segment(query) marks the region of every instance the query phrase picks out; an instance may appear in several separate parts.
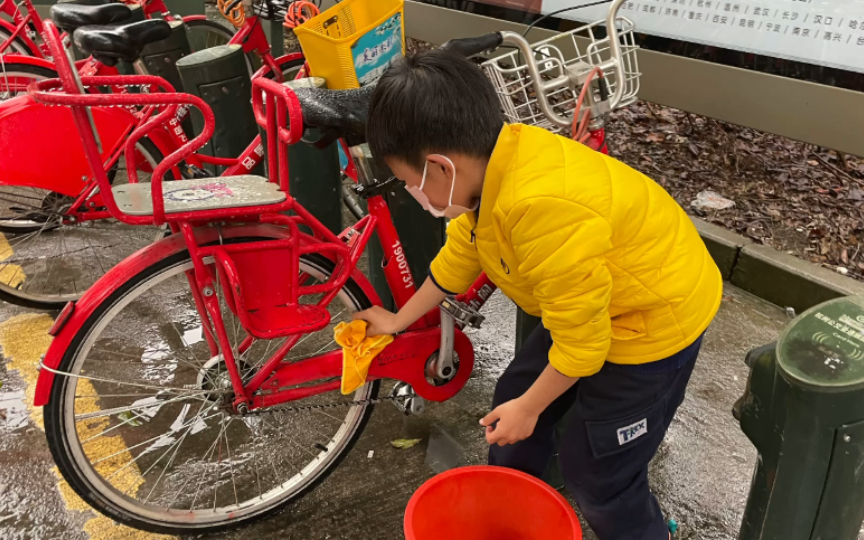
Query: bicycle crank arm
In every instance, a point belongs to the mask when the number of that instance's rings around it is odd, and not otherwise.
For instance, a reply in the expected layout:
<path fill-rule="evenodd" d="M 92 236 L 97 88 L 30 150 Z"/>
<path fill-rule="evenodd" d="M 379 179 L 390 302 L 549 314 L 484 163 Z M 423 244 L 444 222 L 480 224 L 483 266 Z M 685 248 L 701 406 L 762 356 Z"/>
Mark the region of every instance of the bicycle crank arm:
<path fill-rule="evenodd" d="M 469 326 L 478 330 L 485 319 L 477 310 L 465 303 L 459 301 L 453 298 L 446 298 L 439 304 L 442 314 L 446 313 L 460 325 L 460 329 Z"/>

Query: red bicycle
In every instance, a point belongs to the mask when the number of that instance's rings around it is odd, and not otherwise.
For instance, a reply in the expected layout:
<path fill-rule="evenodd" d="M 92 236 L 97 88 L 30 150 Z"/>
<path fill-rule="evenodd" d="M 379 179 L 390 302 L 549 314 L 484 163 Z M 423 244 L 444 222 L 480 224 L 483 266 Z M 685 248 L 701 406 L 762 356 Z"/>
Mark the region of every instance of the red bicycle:
<path fill-rule="evenodd" d="M 0 162 L 0 230 L 12 252 L 0 251 L 0 298 L 25 307 L 56 309 L 77 298 L 104 273 L 131 252 L 150 243 L 162 232 L 161 228 L 129 227 L 112 219 L 102 199 L 102 194 L 85 158 L 71 115 L 63 108 L 45 106 L 25 95 L 0 103 L 0 153 L 16 157 Z M 113 185 L 123 183 L 128 173 L 123 167 L 120 158 L 129 133 L 149 120 L 159 109 L 154 106 L 107 106 L 100 104 L 89 109 L 98 131 L 101 156 Z M 294 78 L 301 70 L 305 60 L 299 53 L 274 58 L 258 17 L 250 15 L 229 43 L 241 45 L 246 53 L 258 55 L 264 65 L 253 77 Z M 136 147 L 139 179 L 146 181 L 156 165 L 188 141 L 180 124 L 187 110 L 181 107 L 176 117 L 138 141 Z M 254 169 L 264 158 L 260 135 L 236 158 L 216 158 L 197 153 L 187 156 L 183 163 L 169 171 L 167 179 L 200 176 L 206 164 L 222 167 L 225 175 L 243 174 Z M 66 28 L 77 28 L 82 20 L 105 20 L 123 6 L 117 4 L 87 8 L 84 13 L 79 6 L 64 5 L 54 7 L 55 19 Z M 78 76 L 117 76 L 116 68 L 108 66 L 98 50 L 87 50 L 94 55 L 76 64 Z M 112 40 L 121 39 L 127 26 L 120 26 L 108 31 Z M 165 22 L 153 20 L 135 24 L 141 26 L 166 26 Z M 126 92 L 128 83 L 112 89 L 119 93 Z M 143 32 L 147 39 L 159 39 L 159 35 Z M 86 90 L 98 93 L 103 90 L 94 86 Z M 106 62 L 114 63 L 117 58 L 107 57 Z"/>
<path fill-rule="evenodd" d="M 0 12 L 13 20 L 0 19 L 0 55 L 20 55 L 49 60 L 51 56 L 48 47 L 39 35 L 42 28 L 42 19 L 31 0 L 0 0 Z M 215 21 L 210 21 L 203 15 L 190 15 L 180 18 L 171 14 L 163 0 L 129 0 L 123 3 L 129 6 L 143 11 L 143 16 L 148 19 L 156 16 L 170 22 L 180 20 L 187 24 L 189 35 L 189 43 L 194 51 L 227 43 L 233 34 L 231 29 Z M 87 6 L 106 5 L 110 0 L 80 0 L 67 3 Z M 29 66 L 53 70 L 52 64 L 39 62 L 26 63 L 26 60 L 13 59 Z M 42 74 L 34 70 L 34 75 Z"/>
<path fill-rule="evenodd" d="M 477 311 L 496 288 L 483 274 L 466 294 L 447 301 L 403 332 L 373 361 L 366 384 L 349 397 L 339 394 L 342 353 L 333 341 L 333 325 L 381 301 L 357 264 L 373 233 L 384 247 L 384 273 L 397 307 L 403 306 L 416 290 L 383 194 L 396 180 L 377 182 L 363 141 L 365 115 L 371 90 L 341 91 L 289 87 L 259 76 L 254 82 L 253 103 L 257 121 L 266 130 L 270 178 L 239 176 L 163 183 L 164 175 L 203 144 L 213 131 L 213 114 L 199 98 L 176 93 L 99 95 L 82 93 L 71 66 L 58 64 L 60 79 L 37 82 L 30 91 L 37 102 L 70 107 L 108 211 L 124 224 L 152 226 L 167 223 L 174 234 L 131 256 L 105 274 L 79 301 L 65 306 L 50 333 L 55 337 L 42 363 L 34 404 L 44 407 L 45 431 L 53 457 L 68 484 L 94 508 L 124 525 L 161 533 L 194 534 L 239 526 L 278 511 L 324 480 L 356 442 L 377 402 L 391 399 L 407 411 L 419 411 L 419 400 L 443 401 L 454 396 L 467 382 L 473 366 L 473 346 L 460 327 L 481 322 Z M 300 140 L 306 126 L 338 133 L 348 140 L 370 213 L 336 237 L 289 196 L 287 146 Z M 106 105 L 162 105 L 162 112 L 134 130 L 125 143 L 129 185 L 111 186 L 85 108 Z M 150 183 L 135 183 L 135 142 L 160 127 L 181 106 L 197 106 L 205 119 L 204 131 L 157 165 Z M 466 55 L 504 44 L 532 50 L 521 36 L 506 32 L 449 44 Z M 613 84 L 610 96 L 596 96 L 595 104 L 615 108 L 625 94 Z M 620 47 L 603 70 L 608 78 L 623 74 Z M 119 84 L 120 78 L 83 77 L 83 86 Z M 610 12 L 610 39 L 617 42 L 615 14 L 624 0 L 616 0 Z M 45 23 L 50 47 L 59 52 L 59 37 L 51 22 Z M 154 76 L 126 77 L 135 84 L 161 84 Z M 386 397 L 378 397 L 384 379 L 398 381 Z M 536 92 L 546 91 L 537 78 Z"/>

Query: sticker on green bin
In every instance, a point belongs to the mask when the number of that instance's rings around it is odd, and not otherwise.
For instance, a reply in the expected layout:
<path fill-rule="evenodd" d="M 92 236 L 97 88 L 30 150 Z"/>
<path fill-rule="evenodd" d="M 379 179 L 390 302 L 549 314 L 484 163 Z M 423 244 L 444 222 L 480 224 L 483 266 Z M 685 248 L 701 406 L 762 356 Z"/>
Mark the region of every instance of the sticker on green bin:
<path fill-rule="evenodd" d="M 375 82 L 392 62 L 403 55 L 401 13 L 397 13 L 362 36 L 352 47 L 352 53 L 356 75 L 359 83 L 362 86 Z"/>
<path fill-rule="evenodd" d="M 846 388 L 864 385 L 864 297 L 846 297 L 822 304 L 807 311 L 785 330 L 778 344 L 778 360 L 783 372 L 802 383 L 812 386 Z"/>

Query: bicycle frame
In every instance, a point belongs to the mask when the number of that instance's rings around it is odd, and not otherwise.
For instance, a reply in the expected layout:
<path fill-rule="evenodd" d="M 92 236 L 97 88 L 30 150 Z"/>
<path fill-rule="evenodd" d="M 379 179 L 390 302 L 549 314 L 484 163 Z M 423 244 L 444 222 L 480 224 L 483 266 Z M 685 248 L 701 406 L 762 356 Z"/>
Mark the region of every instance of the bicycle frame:
<path fill-rule="evenodd" d="M 42 25 L 42 20 L 30 0 L 24 0 L 17 4 L 14 0 L 1 0 L 0 5 L 0 13 L 8 15 L 12 18 L 12 23 L 0 18 L 0 25 L 10 32 L 10 36 L 0 44 L 0 54 L 6 54 L 16 38 L 20 39 L 35 57 L 45 58 L 47 51 L 44 44 L 40 45 L 36 44 L 30 34 L 35 34 Z"/>
<path fill-rule="evenodd" d="M 163 175 L 213 135 L 213 114 L 204 102 L 192 96 L 172 93 L 95 95 L 78 93 L 71 69 L 58 62 L 59 80 L 40 81 L 31 87 L 31 94 L 42 103 L 71 106 L 88 159 L 109 212 L 118 220 L 131 224 L 170 224 L 174 235 L 134 254 L 103 277 L 79 302 L 67 305 L 51 333 L 56 336 L 45 358 L 37 387 L 37 404 L 48 398 L 56 368 L 79 327 L 118 285 L 172 252 L 188 249 L 194 268 L 186 273 L 203 326 L 203 334 L 213 356 L 222 354 L 236 395 L 232 406 L 239 412 L 267 407 L 337 389 L 342 368 L 342 352 L 337 350 L 292 363 L 282 361 L 304 334 L 327 326 L 329 313 L 322 325 L 304 321 L 279 333 L 274 326 L 250 324 L 245 302 L 268 296 L 280 296 L 278 307 L 297 305 L 301 295 L 322 294 L 316 305 L 323 312 L 351 277 L 365 291 L 372 291 L 371 285 L 355 268 L 372 234 L 377 234 L 389 262 L 404 259 L 399 238 L 382 195 L 369 197 L 369 215 L 336 237 L 291 197 L 274 205 L 249 208 L 222 208 L 166 214 L 162 197 Z M 117 209 L 84 108 L 100 103 L 111 105 L 162 105 L 162 111 L 132 132 L 125 143 L 129 182 L 136 183 L 134 144 L 175 114 L 178 106 L 196 106 L 201 112 L 205 123 L 203 131 L 157 166 L 151 181 L 154 208 L 152 216 L 129 216 Z M 437 312 L 429 314 L 402 334 L 376 358 L 369 370 L 369 379 L 390 378 L 409 383 L 421 397 L 440 402 L 453 396 L 466 384 L 473 366 L 473 348 L 469 339 L 447 318 L 451 330 L 449 345 L 460 359 L 455 378 L 437 387 L 426 379 L 427 365 L 445 341 Z M 287 146 L 299 142 L 303 131 L 301 106 L 289 88 L 260 76 L 254 81 L 253 106 L 257 122 L 266 128 L 270 181 L 277 183 L 285 194 L 289 193 Z M 239 317 L 248 337 L 236 349 L 240 355 L 258 339 L 283 336 L 287 339 L 248 382 L 242 381 L 222 317 L 222 307 L 214 289 L 221 286 L 227 306 Z M 403 306 L 416 291 L 406 265 L 385 264 L 385 276 L 398 306 Z M 301 255 L 316 253 L 334 261 L 334 270 L 325 282 L 309 286 L 307 277 L 297 270 Z M 464 299 L 479 307 L 495 288 L 483 275 Z M 239 231 L 251 229 L 269 239 L 256 242 L 224 243 L 225 238 L 243 238 Z M 231 219 L 252 224 L 231 226 L 215 232 L 219 241 L 214 243 L 213 228 L 195 226 Z M 273 267 L 245 257 L 258 252 L 278 267 L 286 268 L 286 275 L 278 276 L 268 270 Z M 111 85 L 121 78 L 82 78 L 83 85 Z M 155 76 L 124 77 L 132 84 L 161 84 Z M 255 316 L 265 319 L 274 311 L 256 307 Z M 310 227 L 312 235 L 300 233 L 298 225 Z M 380 299 L 372 292 L 370 299 L 380 306 Z M 71 93 L 51 91 L 62 87 Z"/>
<path fill-rule="evenodd" d="M 79 222 L 106 219 L 111 217 L 102 200 L 95 177 L 90 172 L 68 112 L 60 108 L 49 108 L 35 102 L 28 96 L 19 96 L 0 104 L 0 129 L 9 148 L 6 153 L 17 156 L 15 160 L 6 160 L 0 167 L 0 184 L 32 187 L 56 192 L 75 199 L 65 214 L 67 220 Z M 101 107 L 92 107 L 105 152 L 101 158 L 106 167 L 113 167 L 122 155 L 126 138 L 152 116 L 154 109 L 138 110 L 133 108 Z M 246 23 L 229 43 L 242 45 L 246 53 L 257 53 L 265 64 L 252 78 L 263 77 L 272 72 L 281 81 L 282 67 L 302 61 L 302 54 L 290 54 L 274 59 L 262 26 L 257 17 L 247 17 Z M 185 163 L 201 168 L 208 164 L 225 167 L 223 176 L 247 174 L 262 162 L 264 151 L 259 134 L 237 158 L 220 158 L 197 153 L 188 156 Z M 163 156 L 168 156 L 188 142 L 180 123 L 185 110 L 180 108 L 179 115 L 168 120 L 163 129 L 151 131 L 149 137 Z M 107 66 L 91 58 L 75 62 L 80 77 L 110 77 L 119 75 L 116 68 Z M 63 162 L 61 168 L 55 160 L 44 160 L 46 133 L 62 134 L 51 139 L 51 152 Z M 144 3 L 147 14 L 167 12 L 162 0 L 152 0 Z M 180 167 L 173 167 L 173 177 L 182 178 Z M 143 172 L 150 172 L 148 165 L 139 158 Z M 118 84 L 114 91 L 126 91 Z M 164 91 L 175 92 L 169 85 Z M 13 0 L 2 0 L 5 6 Z"/>

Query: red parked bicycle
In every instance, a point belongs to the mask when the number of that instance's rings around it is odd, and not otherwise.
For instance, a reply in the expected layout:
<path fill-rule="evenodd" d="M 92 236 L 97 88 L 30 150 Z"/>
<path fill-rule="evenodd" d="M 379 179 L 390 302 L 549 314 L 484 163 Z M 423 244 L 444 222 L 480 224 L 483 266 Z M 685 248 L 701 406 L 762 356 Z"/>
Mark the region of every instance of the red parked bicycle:
<path fill-rule="evenodd" d="M 79 301 L 65 306 L 50 333 L 55 337 L 42 363 L 34 405 L 44 406 L 45 429 L 52 455 L 68 484 L 89 504 L 119 523 L 155 532 L 193 534 L 235 527 L 272 514 L 303 495 L 334 470 L 360 435 L 376 402 L 385 399 L 399 403 L 404 410 L 418 410 L 417 400 L 443 401 L 454 396 L 467 382 L 473 366 L 473 347 L 460 327 L 480 322 L 478 310 L 495 289 L 482 275 L 467 294 L 446 302 L 401 334 L 372 362 L 367 383 L 351 397 L 339 394 L 342 353 L 333 340 L 333 325 L 381 301 L 356 264 L 373 234 L 378 236 L 385 253 L 383 269 L 398 308 L 416 291 L 401 246 L 382 193 L 397 180 L 376 182 L 363 140 L 365 116 L 371 89 L 334 91 L 286 86 L 259 76 L 254 82 L 253 103 L 258 123 L 266 130 L 270 179 L 244 175 L 216 179 L 163 182 L 164 175 L 203 144 L 213 132 L 213 114 L 202 100 L 182 93 L 87 95 L 78 87 L 119 84 L 122 78 L 82 77 L 80 84 L 70 66 L 58 61 L 60 79 L 36 82 L 30 93 L 37 102 L 70 107 L 108 211 L 120 221 L 137 226 L 169 225 L 174 234 L 127 258 L 98 281 Z M 290 196 L 287 146 L 299 142 L 306 126 L 339 133 L 348 140 L 370 214 L 336 237 Z M 98 150 L 86 108 L 104 105 L 161 105 L 160 113 L 136 129 L 124 143 L 131 183 L 112 187 Z M 150 183 L 137 183 L 134 144 L 172 118 L 179 106 L 197 106 L 205 120 L 204 132 L 159 163 Z M 595 43 L 613 56 L 602 62 L 609 94 L 591 93 L 598 112 L 626 103 L 625 72 L 615 16 L 623 0 L 615 0 L 610 13 L 610 38 Z M 469 55 L 504 43 L 525 50 L 529 78 L 538 71 L 533 52 L 522 36 L 506 32 L 449 44 Z M 59 34 L 49 21 L 45 29 L 51 49 L 60 52 Z M 123 79 L 134 84 L 161 84 L 157 77 L 140 76 Z M 387 397 L 379 397 L 383 378 L 399 381 Z M 538 77 L 529 91 L 544 94 L 554 88 Z M 576 91 L 574 77 L 558 82 Z M 600 131 L 597 114 L 590 133 Z"/>
<path fill-rule="evenodd" d="M 106 271 L 134 250 L 147 245 L 162 231 L 157 228 L 129 227 L 112 219 L 103 201 L 98 185 L 87 164 L 77 132 L 68 110 L 44 106 L 25 95 L 0 103 L 0 154 L 17 157 L 0 162 L 0 233 L 4 234 L 12 252 L 0 251 L 0 299 L 26 307 L 60 309 L 66 302 L 76 299 Z M 98 130 L 102 161 L 111 172 L 112 184 L 125 182 L 126 174 L 120 161 L 127 135 L 159 111 L 155 106 L 110 107 L 99 105 L 89 109 Z M 242 45 L 247 54 L 257 54 L 265 66 L 253 76 L 280 79 L 297 75 L 305 62 L 301 54 L 290 54 L 274 59 L 259 18 L 250 15 L 229 43 Z M 176 118 L 138 141 L 136 162 L 141 181 L 145 181 L 156 165 L 187 142 L 180 123 L 187 110 L 180 109 Z M 264 157 L 260 137 L 256 137 L 239 157 L 217 158 L 195 153 L 168 173 L 169 180 L 201 174 L 206 164 L 222 167 L 226 175 L 242 174 L 254 169 Z M 72 29 L 87 21 L 106 21 L 126 8 L 117 4 L 83 8 L 64 4 L 53 7 L 57 24 Z M 168 30 L 165 22 L 153 20 L 135 23 L 138 49 L 126 59 L 133 61 L 147 41 L 161 39 Z M 87 50 L 94 55 L 76 67 L 80 76 L 118 75 L 116 69 L 99 60 L 103 57 L 98 50 Z M 127 25 L 108 31 L 112 40 L 125 39 Z M 127 84 L 112 89 L 119 93 L 125 92 Z M 108 55 L 105 60 L 112 65 L 117 59 Z M 87 91 L 101 92 L 95 86 Z"/>
<path fill-rule="evenodd" d="M 0 19 L 0 55 L 20 55 L 49 60 L 51 55 L 46 44 L 38 35 L 42 30 L 42 19 L 31 0 L 0 0 L 0 14 L 8 15 L 12 20 Z M 163 0 L 129 0 L 123 3 L 131 7 L 142 10 L 145 18 L 151 18 L 155 16 L 170 22 L 180 20 L 187 24 L 193 51 L 227 43 L 233 34 L 231 29 L 215 21 L 210 21 L 203 15 L 190 15 L 180 18 L 171 14 Z M 67 4 L 90 6 L 109 4 L 111 0 L 76 0 Z M 53 70 L 51 63 L 34 62 L 25 65 Z M 14 59 L 25 64 L 26 60 Z"/>

